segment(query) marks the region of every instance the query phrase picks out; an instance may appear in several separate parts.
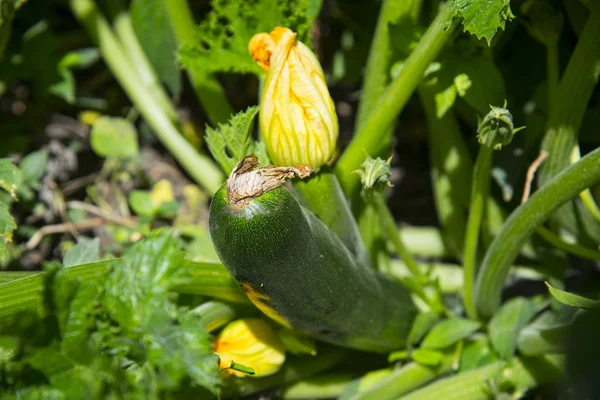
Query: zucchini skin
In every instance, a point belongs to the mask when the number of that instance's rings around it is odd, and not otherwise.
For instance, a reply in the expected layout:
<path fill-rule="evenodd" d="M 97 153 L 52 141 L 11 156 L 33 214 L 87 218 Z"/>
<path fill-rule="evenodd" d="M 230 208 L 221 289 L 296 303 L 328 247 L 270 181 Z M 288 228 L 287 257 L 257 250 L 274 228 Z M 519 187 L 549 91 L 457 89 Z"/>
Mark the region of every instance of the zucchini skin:
<path fill-rule="evenodd" d="M 225 184 L 216 193 L 210 206 L 209 223 L 211 239 L 220 259 L 251 300 L 266 314 L 284 325 L 309 334 L 323 341 L 364 351 L 383 352 L 404 348 L 408 334 L 417 311 L 406 287 L 377 272 L 355 262 L 353 256 L 339 238 L 308 210 L 304 209 L 293 195 L 282 187 L 271 190 L 252 200 L 246 206 L 238 207 L 230 204 Z"/>

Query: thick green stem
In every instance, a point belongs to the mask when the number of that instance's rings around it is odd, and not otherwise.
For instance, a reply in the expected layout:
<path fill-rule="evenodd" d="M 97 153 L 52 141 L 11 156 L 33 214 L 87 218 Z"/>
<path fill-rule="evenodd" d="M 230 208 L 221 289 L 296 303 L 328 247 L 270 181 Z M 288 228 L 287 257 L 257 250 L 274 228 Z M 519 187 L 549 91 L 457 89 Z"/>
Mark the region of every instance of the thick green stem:
<path fill-rule="evenodd" d="M 347 352 L 338 347 L 324 345 L 319 347 L 317 355 L 312 357 L 303 356 L 297 357 L 290 357 L 279 372 L 273 375 L 262 378 L 247 378 L 231 380 L 223 391 L 226 398 L 233 396 L 237 397 L 246 396 L 268 388 L 293 383 L 327 370 L 335 365 L 342 360 Z"/>
<path fill-rule="evenodd" d="M 554 355 L 546 357 L 513 359 L 509 363 L 501 362 L 492 363 L 482 367 L 445 378 L 401 398 L 399 400 L 428 400 L 432 399 L 459 400 L 487 400 L 497 394 L 492 391 L 494 387 L 499 388 L 491 383 L 505 383 L 509 387 L 513 388 L 520 393 L 524 393 L 526 390 L 545 383 L 554 381 L 560 377 L 562 372 L 562 357 Z"/>
<path fill-rule="evenodd" d="M 405 263 L 415 278 L 421 281 L 425 280 L 425 276 L 421 272 L 416 262 L 403 242 L 401 238 L 397 233 L 398 229 L 394 219 L 386 203 L 385 197 L 383 193 L 375 192 L 371 194 L 371 195 L 378 213 L 380 221 L 384 229 L 384 231 L 393 244 L 398 255 Z"/>
<path fill-rule="evenodd" d="M 529 198 L 526 202 L 522 204 L 510 215 L 503 228 L 494 239 L 483 260 L 475 287 L 475 297 L 479 312 L 484 317 L 491 317 L 500 305 L 502 289 L 511 265 L 514 261 L 521 247 L 534 231 L 541 224 L 561 206 L 578 195 L 582 191 L 600 181 L 600 149 L 596 149 L 577 162 L 562 171 Z"/>
<path fill-rule="evenodd" d="M 208 156 L 198 153 L 181 135 L 165 111 L 145 89 L 143 83 L 133 67 L 128 61 L 128 57 L 106 21 L 100 14 L 93 0 L 71 0 L 70 5 L 74 14 L 90 35 L 98 44 L 105 61 L 113 74 L 117 79 L 128 96 L 162 142 L 184 168 L 195 180 L 212 194 L 218 189 L 224 180 L 223 174 Z"/>
<path fill-rule="evenodd" d="M 346 387 L 352 382 L 354 374 L 345 372 L 338 372 L 315 376 L 305 380 L 300 381 L 282 388 L 282 392 L 283 398 L 290 400 L 295 399 L 303 400 L 304 399 L 325 399 L 338 398 L 343 392 Z"/>
<path fill-rule="evenodd" d="M 336 177 L 333 173 L 324 167 L 319 173 L 309 179 L 297 180 L 293 185 L 295 194 L 301 203 L 312 212 L 327 226 L 337 235 L 360 263 L 366 266 L 370 266 L 370 260 L 359 232 L 357 224 L 353 216 L 347 201 Z"/>
<path fill-rule="evenodd" d="M 470 200 L 469 195 L 471 191 L 471 180 L 473 168 L 473 161 L 463 138 L 456 118 L 452 112 L 448 112 L 441 118 L 437 118 L 433 89 L 426 85 L 420 85 L 419 90 L 420 97 L 427 117 L 428 126 L 430 158 L 432 167 L 432 179 L 435 203 L 438 217 L 443 228 L 444 237 L 450 248 L 457 258 L 462 259 L 462 253 L 464 249 L 465 231 L 467 223 L 466 210 Z"/>
<path fill-rule="evenodd" d="M 477 254 L 480 230 L 485 206 L 489 193 L 492 159 L 493 161 L 493 148 L 483 144 L 480 149 L 473 172 L 472 193 L 466 232 L 465 245 L 463 253 L 464 261 L 464 305 L 468 315 L 472 319 L 477 319 L 477 314 L 475 304 L 473 300 L 473 285 L 476 272 Z"/>
<path fill-rule="evenodd" d="M 401 23 L 403 19 L 410 20 L 415 6 L 420 1 L 412 0 L 384 0 L 381 6 L 380 13 L 374 35 L 369 51 L 361 93 L 360 101 L 357 113 L 356 126 L 355 128 L 358 132 L 363 127 L 389 82 L 392 52 L 390 48 L 390 39 L 389 27 L 390 23 Z M 390 137 L 384 139 L 389 145 Z M 390 136 L 392 129 L 388 129 L 388 135 L 385 136 Z M 378 154 L 370 154 L 374 157 Z"/>
<path fill-rule="evenodd" d="M 365 391 L 353 397 L 353 400 L 393 400 L 422 386 L 451 370 L 455 356 L 451 355 L 444 358 L 439 366 L 435 368 L 421 365 L 415 362 L 412 362 L 394 371 L 389 375 Z"/>
<path fill-rule="evenodd" d="M 600 222 L 600 209 L 593 196 L 590 190 L 586 189 L 587 190 L 582 191 L 579 196 L 581 200 L 586 208 L 597 222 Z M 571 156 L 571 163 L 577 162 L 581 157 L 580 149 L 578 143 L 573 149 Z"/>
<path fill-rule="evenodd" d="M 574 52 L 564 73 L 554 101 L 550 108 L 551 112 L 542 144 L 542 148 L 550 154 L 540 169 L 538 177 L 541 188 L 552 180 L 554 176 L 570 165 L 570 159 L 572 150 L 577 143 L 577 135 L 590 99 L 598 80 L 598 66 L 600 62 L 600 6 L 595 6 L 578 41 Z M 581 233 L 574 204 L 570 203 L 558 211 L 553 219 L 573 234 Z"/>
<path fill-rule="evenodd" d="M 129 13 L 122 11 L 114 18 L 114 29 L 128 57 L 128 60 L 137 72 L 147 91 L 156 100 L 172 121 L 177 121 L 178 118 L 176 110 L 163 87 L 157 75 L 142 48 L 135 34 Z"/>
<path fill-rule="evenodd" d="M 548 107 L 551 113 L 553 111 L 549 108 L 556 102 L 556 99 L 558 92 L 560 76 L 559 73 L 559 63 L 558 46 L 555 42 L 546 46 L 547 83 L 548 91 Z"/>
<path fill-rule="evenodd" d="M 215 301 L 209 301 L 200 305 L 192 310 L 193 313 L 199 316 L 202 323 L 207 331 L 211 332 L 225 325 L 232 320 L 233 320 L 236 314 L 234 309 L 227 304 Z"/>
<path fill-rule="evenodd" d="M 193 68 L 188 68 L 187 73 L 198 98 L 207 114 L 210 121 L 213 125 L 226 122 L 234 111 L 226 97 L 224 92 L 218 81 L 211 75 L 199 71 Z M 196 42 L 195 33 L 196 27 L 186 0 L 163 0 L 163 4 L 170 22 L 174 35 L 176 41 L 179 46 Z"/>
<path fill-rule="evenodd" d="M 595 261 L 600 261 L 600 252 L 584 246 L 582 246 L 576 243 L 569 243 L 562 240 L 559 236 L 555 234 L 550 230 L 541 225 L 537 227 L 536 232 L 540 236 L 555 247 L 566 252 L 573 254 L 580 257 Z"/>
<path fill-rule="evenodd" d="M 439 314 L 443 314 L 447 312 L 438 294 L 428 295 L 425 288 L 428 281 L 427 276 L 423 274 L 417 263 L 412 256 L 400 237 L 397 233 L 398 229 L 394 219 L 386 203 L 384 193 L 373 191 L 371 194 L 371 199 L 377 211 L 383 232 L 385 232 L 390 240 L 391 240 L 398 255 L 404 262 L 410 271 L 414 279 L 404 280 L 405 284 L 409 286 L 424 302 L 430 306 L 433 311 Z"/>
<path fill-rule="evenodd" d="M 445 4 L 419 42 L 416 48 L 407 59 L 401 72 L 385 91 L 376 105 L 371 112 L 367 121 L 357 133 L 350 144 L 341 157 L 336 167 L 336 173 L 346 194 L 352 194 L 359 186 L 359 177 L 352 172 L 360 167 L 365 158 L 365 153 L 375 156 L 385 149 L 384 137 L 401 111 L 421 80 L 426 69 L 435 58 L 453 32 L 459 21 L 453 18 L 454 8 L 449 4 Z"/>

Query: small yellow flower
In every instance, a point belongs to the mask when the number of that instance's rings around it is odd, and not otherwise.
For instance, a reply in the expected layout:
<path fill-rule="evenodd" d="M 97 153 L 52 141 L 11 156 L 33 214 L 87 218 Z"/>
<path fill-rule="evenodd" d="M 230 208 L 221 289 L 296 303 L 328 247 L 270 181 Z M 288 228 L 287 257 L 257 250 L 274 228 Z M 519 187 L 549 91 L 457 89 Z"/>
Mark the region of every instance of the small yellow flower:
<path fill-rule="evenodd" d="M 220 359 L 220 368 L 229 368 L 232 361 L 254 369 L 255 373 L 254 377 L 261 377 L 276 373 L 285 361 L 285 349 L 276 331 L 264 320 L 256 318 L 234 320 L 226 326 L 216 339 L 215 350 Z M 229 369 L 227 371 L 237 376 L 249 376 L 245 373 Z"/>
<path fill-rule="evenodd" d="M 338 122 L 333 101 L 330 96 L 322 69 L 314 53 L 305 45 L 296 39 L 297 34 L 286 28 L 277 27 L 270 33 L 260 33 L 253 36 L 249 44 L 249 52 L 267 74 L 264 84 L 260 110 L 260 126 L 270 158 L 276 165 L 289 166 L 308 164 L 314 171 L 331 160 L 335 150 L 338 133 Z"/>
<path fill-rule="evenodd" d="M 162 179 L 154 185 L 150 194 L 151 199 L 153 207 L 159 207 L 162 203 L 171 202 L 175 200 L 171 183 L 166 179 Z"/>

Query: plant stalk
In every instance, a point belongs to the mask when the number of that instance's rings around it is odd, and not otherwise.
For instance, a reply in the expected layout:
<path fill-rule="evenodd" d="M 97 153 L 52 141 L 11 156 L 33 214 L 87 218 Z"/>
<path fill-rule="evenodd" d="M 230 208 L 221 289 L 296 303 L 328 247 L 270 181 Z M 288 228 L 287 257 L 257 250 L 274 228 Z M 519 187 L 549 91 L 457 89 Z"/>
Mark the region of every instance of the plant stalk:
<path fill-rule="evenodd" d="M 448 400 L 487 400 L 500 394 L 492 392 L 494 387 L 489 384 L 495 381 L 506 383 L 520 393 L 524 393 L 528 389 L 557 379 L 561 376 L 562 368 L 562 357 L 554 355 L 532 359 L 527 358 L 513 359 L 509 363 L 501 362 L 496 362 L 443 379 L 400 398 L 400 400 L 427 400 L 441 398 Z"/>
<path fill-rule="evenodd" d="M 136 71 L 148 93 L 152 95 L 172 121 L 177 121 L 178 118 L 176 110 L 168 96 L 151 64 L 138 41 L 134 31 L 129 13 L 125 11 L 121 11 L 116 16 L 114 20 L 114 29 L 128 57 L 129 61 Z"/>
<path fill-rule="evenodd" d="M 359 188 L 359 177 L 351 172 L 358 169 L 365 158 L 365 152 L 374 157 L 386 148 L 384 137 L 401 111 L 421 80 L 426 69 L 435 58 L 446 42 L 450 38 L 459 22 L 458 20 L 453 18 L 455 8 L 450 4 L 445 4 L 423 36 L 415 49 L 408 58 L 401 72 L 385 91 L 376 105 L 371 112 L 367 121 L 357 133 L 337 163 L 335 170 L 344 191 L 349 196 Z"/>
<path fill-rule="evenodd" d="M 161 141 L 190 175 L 202 186 L 212 194 L 218 189 L 224 180 L 223 174 L 208 156 L 198 153 L 181 135 L 165 111 L 145 89 L 143 83 L 133 67 L 128 61 L 128 57 L 112 31 L 106 20 L 101 16 L 95 3 L 91 0 L 71 0 L 70 5 L 74 14 L 90 35 L 98 44 L 104 59 L 112 73 L 117 79 L 128 96 L 157 135 Z"/>
<path fill-rule="evenodd" d="M 471 202 L 467 224 L 465 243 L 463 254 L 464 282 L 464 306 L 470 319 L 477 319 L 477 312 L 473 298 L 473 285 L 476 273 L 477 253 L 481 225 L 484 212 L 485 204 L 489 195 L 490 177 L 494 149 L 490 146 L 482 145 L 477 158 L 473 172 L 473 176 Z"/>
<path fill-rule="evenodd" d="M 409 280 L 404 279 L 403 281 L 407 285 L 437 314 L 448 314 L 443 304 L 440 299 L 440 296 L 434 295 L 428 295 L 425 288 L 429 279 L 423 274 L 417 263 L 414 259 L 398 234 L 398 229 L 392 214 L 387 206 L 384 193 L 374 189 L 370 195 L 378 215 L 382 227 L 382 231 L 386 233 L 389 240 L 391 240 L 398 255 L 402 259 L 414 278 Z"/>
<path fill-rule="evenodd" d="M 566 168 L 549 181 L 511 214 L 502 229 L 494 239 L 482 262 L 475 288 L 475 299 L 480 315 L 486 318 L 491 317 L 501 304 L 501 292 L 510 268 L 516 257 L 521 247 L 534 231 L 560 207 L 575 197 L 585 189 L 600 181 L 600 148 L 588 154 L 578 162 Z"/>
<path fill-rule="evenodd" d="M 539 187 L 547 184 L 561 171 L 571 164 L 570 159 L 572 150 L 577 143 L 577 135 L 590 99 L 597 83 L 598 75 L 598 63 L 600 63 L 600 6 L 596 5 L 593 8 L 562 78 L 555 98 L 550 106 L 551 111 L 542 145 L 542 149 L 548 152 L 549 156 L 541 167 L 538 176 Z M 575 235 L 581 232 L 574 204 L 570 203 L 565 207 L 561 208 L 552 219 Z M 584 217 L 591 217 L 588 213 Z"/>
<path fill-rule="evenodd" d="M 213 76 L 199 71 L 193 68 L 187 68 L 187 74 L 199 100 L 207 114 L 209 120 L 214 127 L 219 123 L 225 123 L 230 117 L 234 111 L 217 79 Z M 175 39 L 179 47 L 186 44 L 193 43 L 197 40 L 195 36 L 196 27 L 189 7 L 186 0 L 163 0 L 163 4 L 170 22 Z"/>
<path fill-rule="evenodd" d="M 417 0 L 384 0 L 382 3 L 379 16 L 369 51 L 361 93 L 360 101 L 357 113 L 356 124 L 356 130 L 359 131 L 364 125 L 368 118 L 388 84 L 390 78 L 391 56 L 389 27 L 390 23 L 397 23 L 404 18 L 411 19 L 411 13 L 414 13 L 415 3 L 421 3 Z M 390 138 L 385 139 L 388 143 Z"/>

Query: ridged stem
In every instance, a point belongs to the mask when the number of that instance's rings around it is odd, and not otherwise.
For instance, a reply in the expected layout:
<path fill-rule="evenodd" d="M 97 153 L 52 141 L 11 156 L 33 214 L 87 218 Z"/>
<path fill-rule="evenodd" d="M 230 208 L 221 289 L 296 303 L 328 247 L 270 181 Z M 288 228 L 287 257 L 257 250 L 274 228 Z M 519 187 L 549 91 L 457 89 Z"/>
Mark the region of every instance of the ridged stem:
<path fill-rule="evenodd" d="M 459 21 L 453 18 L 455 10 L 451 4 L 445 4 L 420 40 L 416 48 L 407 59 L 401 72 L 392 82 L 382 95 L 370 114 L 366 123 L 357 133 L 337 163 L 335 171 L 347 196 L 353 193 L 359 188 L 359 177 L 351 172 L 358 169 L 365 158 L 365 152 L 370 155 L 379 154 L 385 147 L 384 138 L 388 131 L 421 80 L 426 69 L 435 58 L 453 32 Z"/>
<path fill-rule="evenodd" d="M 210 74 L 206 74 L 194 68 L 187 68 L 187 74 L 191 82 L 196 94 L 206 113 L 210 122 L 215 126 L 219 123 L 223 123 L 227 121 L 234 111 L 232 107 L 227 99 L 223 90 L 216 78 Z M 186 0 L 163 0 L 163 4 L 165 8 L 178 46 L 196 42 L 196 27 Z"/>
<path fill-rule="evenodd" d="M 542 142 L 542 148 L 548 152 L 549 156 L 541 166 L 538 176 L 539 185 L 542 187 L 561 171 L 570 165 L 570 159 L 572 150 L 577 143 L 577 135 L 590 99 L 597 83 L 598 65 L 600 61 L 600 6 L 595 4 L 561 80 L 556 96 L 550 107 L 551 112 L 546 129 L 546 133 Z M 557 212 L 553 219 L 572 233 L 578 233 L 580 229 L 575 209 L 572 203 Z"/>
<path fill-rule="evenodd" d="M 485 205 L 489 192 L 491 169 L 494 149 L 486 145 L 482 145 L 477 158 L 473 172 L 471 199 L 467 224 L 465 243 L 463 254 L 464 282 L 464 306 L 470 319 L 477 319 L 477 313 L 473 297 L 473 286 L 476 273 L 477 253 L 480 232 Z"/>
<path fill-rule="evenodd" d="M 91 0 L 70 0 L 70 6 L 75 16 L 86 29 L 92 38 L 97 42 L 104 59 L 107 65 L 133 103 L 165 146 L 192 177 L 211 194 L 219 188 L 224 180 L 223 174 L 208 156 L 198 153 L 182 136 L 159 103 L 144 89 L 144 85 L 134 68 L 129 62 L 129 58 L 105 19 L 101 16 L 95 3 Z"/>
<path fill-rule="evenodd" d="M 536 228 L 552 215 L 557 209 L 575 197 L 582 191 L 600 181 L 600 148 L 584 156 L 579 162 L 568 167 L 562 171 L 535 193 L 512 213 L 501 230 L 494 239 L 485 256 L 481 266 L 475 288 L 475 298 L 479 313 L 486 318 L 491 317 L 501 304 L 501 292 L 510 268 L 524 242 L 529 238 Z"/>

